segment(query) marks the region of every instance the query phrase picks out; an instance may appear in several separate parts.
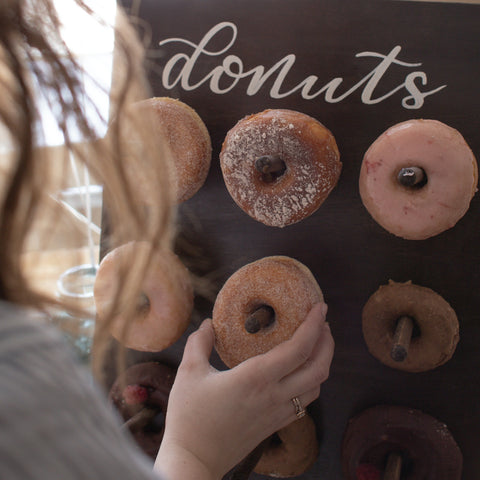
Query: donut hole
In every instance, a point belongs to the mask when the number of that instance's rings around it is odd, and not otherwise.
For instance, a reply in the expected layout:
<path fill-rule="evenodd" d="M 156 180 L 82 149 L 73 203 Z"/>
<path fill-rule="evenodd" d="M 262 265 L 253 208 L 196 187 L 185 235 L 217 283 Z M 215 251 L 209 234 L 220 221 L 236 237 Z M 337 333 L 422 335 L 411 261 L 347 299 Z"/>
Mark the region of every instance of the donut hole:
<path fill-rule="evenodd" d="M 282 447 L 284 443 L 276 431 L 269 439 L 269 441 L 266 447 L 267 450 L 276 450 Z"/>
<path fill-rule="evenodd" d="M 415 318 L 411 317 L 413 323 L 412 336 L 412 340 L 419 338 L 421 335 L 421 330 L 419 325 Z"/>
<path fill-rule="evenodd" d="M 418 339 L 421 335 L 421 330 L 419 325 L 414 316 L 410 315 L 406 314 L 408 315 L 403 315 L 398 317 L 395 322 L 393 326 L 393 334 L 394 336 L 395 332 L 399 325 L 400 320 L 405 316 L 409 318 L 413 324 L 412 329 L 411 340 Z"/>
<path fill-rule="evenodd" d="M 137 301 L 136 307 L 136 311 L 141 315 L 147 315 L 150 310 L 151 306 L 150 300 L 148 296 L 143 292 L 141 292 Z"/>
<path fill-rule="evenodd" d="M 267 184 L 275 182 L 286 173 L 287 167 L 285 161 L 278 155 L 264 155 L 259 157 L 255 161 L 255 166 L 256 170 L 260 173 L 260 177 L 263 183 L 267 183 Z"/>
<path fill-rule="evenodd" d="M 401 460 L 401 464 L 400 475 L 399 480 L 405 480 L 409 478 L 414 471 L 414 463 L 408 451 L 404 449 L 400 449 L 397 445 L 397 448 L 389 452 L 384 456 L 383 463 L 383 471 L 387 470 L 386 469 L 390 454 L 395 454 L 400 456 Z"/>
<path fill-rule="evenodd" d="M 414 463 L 408 450 L 396 443 L 386 441 L 373 446 L 360 458 L 358 465 L 370 465 L 381 472 L 385 472 L 390 454 L 395 454 L 401 456 L 401 469 L 400 480 L 407 480 L 414 471 Z"/>
<path fill-rule="evenodd" d="M 245 330 L 249 333 L 254 334 L 259 332 L 270 327 L 274 324 L 275 320 L 275 310 L 269 305 L 265 304 L 261 304 L 251 309 L 249 313 L 245 322 Z"/>
<path fill-rule="evenodd" d="M 162 433 L 165 427 L 165 415 L 163 411 L 159 410 L 157 414 L 153 417 L 151 421 L 145 426 L 144 431 L 147 433 Z"/>
<path fill-rule="evenodd" d="M 416 166 L 409 166 L 405 167 L 402 167 L 398 172 L 396 177 L 399 184 L 403 187 L 409 190 L 419 190 L 423 188 L 428 182 L 428 177 L 424 169 L 420 167 Z"/>

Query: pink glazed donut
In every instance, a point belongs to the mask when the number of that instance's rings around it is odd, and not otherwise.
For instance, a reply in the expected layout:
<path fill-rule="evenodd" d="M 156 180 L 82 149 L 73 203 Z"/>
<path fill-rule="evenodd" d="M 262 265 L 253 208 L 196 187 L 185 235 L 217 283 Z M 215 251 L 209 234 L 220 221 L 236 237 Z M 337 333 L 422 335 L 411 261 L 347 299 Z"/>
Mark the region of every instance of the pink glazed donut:
<path fill-rule="evenodd" d="M 155 352 L 163 350 L 178 340 L 188 327 L 193 307 L 194 293 L 190 275 L 188 270 L 173 252 L 165 250 L 154 252 L 149 261 L 149 265 L 141 286 L 141 293 L 135 313 L 130 318 L 124 314 L 121 303 L 116 308 L 115 313 L 109 325 L 110 332 L 113 337 L 128 348 L 140 351 Z M 132 241 L 111 250 L 102 260 L 95 280 L 94 291 L 95 304 L 97 311 L 97 321 L 106 323 L 115 301 L 120 280 L 128 281 L 128 276 L 137 258 L 145 258 L 149 251 L 149 244 L 145 241 Z"/>
<path fill-rule="evenodd" d="M 477 189 L 478 169 L 475 157 L 461 134 L 456 130 L 438 121 L 420 119 L 406 121 L 391 127 L 376 139 L 365 154 L 361 168 L 359 182 L 360 194 L 364 205 L 375 221 L 392 234 L 410 240 L 422 240 L 436 235 L 452 227 L 464 216 Z"/>

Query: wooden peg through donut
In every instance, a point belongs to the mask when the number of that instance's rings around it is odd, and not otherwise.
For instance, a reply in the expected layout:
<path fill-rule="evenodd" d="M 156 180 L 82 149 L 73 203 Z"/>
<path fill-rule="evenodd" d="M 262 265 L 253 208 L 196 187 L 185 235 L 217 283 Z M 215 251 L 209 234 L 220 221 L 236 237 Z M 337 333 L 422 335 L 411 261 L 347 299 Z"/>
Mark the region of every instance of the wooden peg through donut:
<path fill-rule="evenodd" d="M 391 452 L 388 457 L 386 467 L 383 476 L 382 480 L 400 480 L 401 476 L 402 464 L 402 457 L 397 453 Z"/>
<path fill-rule="evenodd" d="M 402 362 L 407 358 L 413 332 L 414 322 L 412 318 L 408 316 L 402 316 L 398 321 L 396 327 L 394 335 L 394 339 L 391 351 L 391 356 L 394 361 L 398 362 Z"/>
<path fill-rule="evenodd" d="M 420 188 L 424 186 L 427 182 L 427 177 L 425 171 L 420 167 L 411 166 L 413 167 L 405 167 L 400 170 L 397 177 L 400 184 L 406 187 L 413 188 Z"/>
<path fill-rule="evenodd" d="M 140 430 L 146 426 L 158 413 L 158 409 L 152 408 L 144 407 L 137 413 L 127 420 L 122 426 L 124 429 L 128 429 L 132 431 L 136 431 Z"/>
<path fill-rule="evenodd" d="M 418 410 L 406 406 L 388 405 L 378 405 L 367 409 L 349 420 L 343 439 L 342 448 L 342 464 L 343 478 L 350 480 L 359 480 L 361 473 L 364 478 L 382 480 L 430 479 L 439 480 L 461 480 L 462 476 L 463 458 L 462 453 L 445 424 L 433 417 Z"/>
<path fill-rule="evenodd" d="M 256 159 L 255 164 L 255 168 L 262 174 L 262 178 L 265 182 L 270 183 L 272 182 L 282 175 L 286 170 L 286 164 L 279 155 L 265 155 Z"/>
<path fill-rule="evenodd" d="M 263 305 L 256 310 L 246 319 L 245 324 L 245 330 L 249 333 L 258 333 L 260 330 L 269 326 L 274 322 L 275 318 L 275 313 L 272 307 L 267 305 Z"/>

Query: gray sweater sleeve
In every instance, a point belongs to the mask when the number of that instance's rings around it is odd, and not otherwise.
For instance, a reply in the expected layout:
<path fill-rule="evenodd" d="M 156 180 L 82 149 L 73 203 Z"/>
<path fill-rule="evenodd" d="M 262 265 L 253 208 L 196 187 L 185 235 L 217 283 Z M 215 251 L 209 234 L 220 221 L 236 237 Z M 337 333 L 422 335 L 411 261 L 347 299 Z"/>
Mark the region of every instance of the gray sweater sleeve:
<path fill-rule="evenodd" d="M 150 460 L 138 450 L 132 439 L 121 431 L 119 419 L 104 397 L 88 378 L 87 374 L 75 361 L 72 354 L 58 333 L 50 326 L 31 319 L 25 310 L 0 302 L 0 478 L 12 480 L 49 479 L 80 479 L 153 480 L 158 478 L 152 471 L 153 466 Z"/>

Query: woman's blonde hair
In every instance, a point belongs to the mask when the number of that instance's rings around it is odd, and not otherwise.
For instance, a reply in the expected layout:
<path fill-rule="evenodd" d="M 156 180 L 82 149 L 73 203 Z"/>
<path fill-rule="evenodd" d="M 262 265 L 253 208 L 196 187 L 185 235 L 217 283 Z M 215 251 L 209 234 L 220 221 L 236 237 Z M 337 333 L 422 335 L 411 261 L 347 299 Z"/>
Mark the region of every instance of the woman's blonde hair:
<path fill-rule="evenodd" d="M 48 148 L 39 149 L 39 115 L 36 98 L 40 95 L 49 101 L 64 139 L 67 151 L 88 168 L 94 178 L 103 185 L 104 211 L 108 220 L 108 244 L 102 247 L 107 250 L 131 240 L 147 240 L 151 246 L 151 254 L 158 249 L 171 248 L 174 235 L 174 215 L 171 174 L 164 143 L 151 133 L 151 124 L 145 116 L 138 118 L 132 104 L 150 95 L 143 73 L 143 49 L 123 14 L 118 13 L 115 28 L 114 78 L 111 95 L 111 108 L 108 134 L 100 139 L 90 119 L 85 115 L 84 102 L 88 102 L 82 78 L 89 73 L 82 70 L 62 39 L 58 17 L 51 0 L 2 0 L 0 8 L 0 120 L 6 128 L 12 144 L 13 157 L 9 166 L 5 191 L 1 199 L 0 222 L 0 299 L 40 308 L 61 301 L 41 294 L 31 288 L 22 270 L 20 259 L 31 227 L 42 205 L 41 201 L 52 172 L 47 167 Z M 149 255 L 129 266 L 129 271 L 119 283 L 117 297 L 128 310 L 134 311 L 141 284 L 140 280 L 149 262 Z M 96 327 L 97 343 L 108 336 L 108 321 Z M 71 133 L 73 127 L 81 132 L 82 142 L 73 141 Z M 86 5 L 76 0 L 83 9 L 92 14 Z"/>

